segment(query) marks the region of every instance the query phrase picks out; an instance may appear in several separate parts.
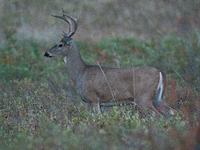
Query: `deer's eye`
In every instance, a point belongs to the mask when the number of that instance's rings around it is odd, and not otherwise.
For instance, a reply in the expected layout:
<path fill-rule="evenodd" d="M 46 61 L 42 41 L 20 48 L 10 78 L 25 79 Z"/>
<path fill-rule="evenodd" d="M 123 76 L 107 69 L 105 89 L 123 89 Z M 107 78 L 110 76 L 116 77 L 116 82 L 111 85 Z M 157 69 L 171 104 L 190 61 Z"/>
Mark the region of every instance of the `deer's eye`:
<path fill-rule="evenodd" d="M 61 47 L 59 48 L 63 47 L 63 44 L 59 44 L 58 47 Z"/>

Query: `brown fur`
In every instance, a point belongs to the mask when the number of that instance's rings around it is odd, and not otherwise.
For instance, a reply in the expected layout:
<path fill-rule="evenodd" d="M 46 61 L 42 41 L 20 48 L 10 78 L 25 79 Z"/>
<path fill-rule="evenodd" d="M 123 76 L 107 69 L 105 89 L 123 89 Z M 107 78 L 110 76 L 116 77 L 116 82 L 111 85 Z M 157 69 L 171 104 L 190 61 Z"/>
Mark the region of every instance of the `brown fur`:
<path fill-rule="evenodd" d="M 67 45 L 63 39 L 59 43 L 46 52 L 50 56 L 59 56 L 66 57 L 67 61 L 66 66 L 68 71 L 71 78 L 77 86 L 80 93 L 81 98 L 90 105 L 91 109 L 93 106 L 97 112 L 100 112 L 98 106 L 104 105 L 104 106 L 108 103 L 113 103 L 113 105 L 116 103 L 126 103 L 128 99 L 128 103 L 134 102 L 138 104 L 142 109 L 149 109 L 154 111 L 159 114 L 152 104 L 152 99 L 154 98 L 159 82 L 160 77 L 159 72 L 163 73 L 162 74 L 162 80 L 163 84 L 162 99 L 166 88 L 167 79 L 166 81 L 166 75 L 158 69 L 151 67 L 144 66 L 140 67 L 132 68 L 112 68 L 102 67 L 101 71 L 100 66 L 94 65 L 89 65 L 85 64 L 81 57 L 78 49 L 75 44 L 71 45 Z M 62 50 L 58 50 L 58 46 L 61 42 L 64 45 Z M 157 101 L 156 102 L 157 108 L 160 108 Z M 165 115 L 161 110 L 158 111 Z M 170 114 L 168 111 L 166 114 Z"/>
<path fill-rule="evenodd" d="M 64 37 L 61 41 L 46 52 L 45 52 L 44 56 L 49 57 L 55 57 L 60 56 L 65 58 L 67 70 L 71 78 L 77 86 L 81 97 L 84 102 L 88 103 L 91 108 L 95 108 L 95 113 L 100 113 L 100 106 L 111 106 L 116 104 L 127 103 L 137 103 L 142 109 L 151 110 L 155 111 L 158 115 L 162 116 L 163 115 L 167 117 L 174 114 L 174 110 L 168 106 L 163 101 L 167 83 L 166 75 L 161 71 L 155 68 L 145 66 L 133 68 L 112 68 L 102 67 L 95 65 L 89 65 L 85 64 L 81 57 L 78 49 L 71 37 L 75 32 L 78 24 L 78 20 L 62 12 L 63 16 L 53 16 L 64 20 L 69 23 L 70 32 L 68 34 L 64 33 Z M 160 71 L 162 75 L 162 82 L 160 79 Z M 75 27 L 73 31 L 73 23 Z"/>

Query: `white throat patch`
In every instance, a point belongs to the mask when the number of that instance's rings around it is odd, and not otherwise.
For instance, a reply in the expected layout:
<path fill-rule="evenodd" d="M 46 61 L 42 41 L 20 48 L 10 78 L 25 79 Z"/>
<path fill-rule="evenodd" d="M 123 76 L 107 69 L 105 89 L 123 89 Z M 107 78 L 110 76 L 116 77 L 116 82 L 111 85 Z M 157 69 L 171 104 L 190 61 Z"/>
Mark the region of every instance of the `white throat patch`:
<path fill-rule="evenodd" d="M 67 62 L 67 60 L 66 55 L 63 59 L 66 64 Z"/>

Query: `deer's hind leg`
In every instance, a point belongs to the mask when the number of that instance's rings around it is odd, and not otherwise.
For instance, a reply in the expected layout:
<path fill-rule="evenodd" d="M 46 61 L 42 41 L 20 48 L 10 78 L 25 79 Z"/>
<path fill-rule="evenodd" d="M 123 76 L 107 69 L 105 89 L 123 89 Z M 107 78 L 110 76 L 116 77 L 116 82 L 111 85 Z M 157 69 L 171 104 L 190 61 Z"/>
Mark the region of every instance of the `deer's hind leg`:
<path fill-rule="evenodd" d="M 156 117 L 159 116 L 159 117 L 163 117 L 161 113 L 158 112 L 155 108 L 152 103 L 151 96 L 148 96 L 146 92 L 145 94 L 141 95 L 138 97 L 136 102 L 138 105 L 140 107 L 145 110 L 150 111 L 154 111 L 156 113 Z"/>
<path fill-rule="evenodd" d="M 149 105 L 149 108 L 156 113 L 159 117 L 163 117 L 163 115 L 157 111 L 157 108 L 156 110 L 151 102 Z"/>

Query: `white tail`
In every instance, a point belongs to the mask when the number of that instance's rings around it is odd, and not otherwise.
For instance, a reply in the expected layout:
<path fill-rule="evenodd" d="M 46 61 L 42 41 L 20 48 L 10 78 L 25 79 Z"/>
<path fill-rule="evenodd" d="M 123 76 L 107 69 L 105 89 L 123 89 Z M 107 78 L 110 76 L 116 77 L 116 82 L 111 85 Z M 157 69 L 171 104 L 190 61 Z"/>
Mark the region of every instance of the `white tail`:
<path fill-rule="evenodd" d="M 174 114 L 175 110 L 168 106 L 164 103 L 163 98 L 166 88 L 167 81 L 165 73 L 155 68 L 145 66 L 133 68 L 111 68 L 103 67 L 95 65 L 89 65 L 85 64 L 81 57 L 78 49 L 76 45 L 71 37 L 76 31 L 78 27 L 78 19 L 63 12 L 61 16 L 51 15 L 64 20 L 69 24 L 69 33 L 64 32 L 62 40 L 47 51 L 43 56 L 50 57 L 56 57 L 60 56 L 64 58 L 68 72 L 71 78 L 77 86 L 81 97 L 83 101 L 89 104 L 91 108 L 95 107 L 95 112 L 100 113 L 100 106 L 112 106 L 117 104 L 128 103 L 136 103 L 143 109 L 153 110 L 158 115 L 167 117 Z"/>

